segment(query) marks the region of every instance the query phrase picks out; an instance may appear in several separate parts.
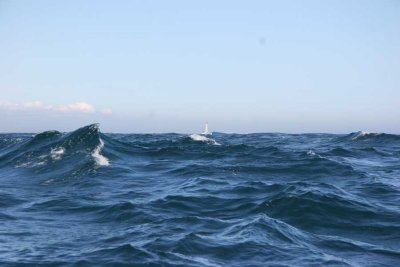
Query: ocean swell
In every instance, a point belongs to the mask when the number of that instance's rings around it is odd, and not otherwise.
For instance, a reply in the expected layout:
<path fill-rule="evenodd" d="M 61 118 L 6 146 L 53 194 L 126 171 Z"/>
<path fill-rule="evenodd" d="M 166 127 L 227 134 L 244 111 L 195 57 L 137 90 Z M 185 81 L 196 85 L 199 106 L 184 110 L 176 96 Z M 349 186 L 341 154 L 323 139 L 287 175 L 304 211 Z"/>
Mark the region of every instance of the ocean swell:
<path fill-rule="evenodd" d="M 400 136 L 387 134 L 353 133 L 346 135 L 322 134 L 235 134 L 213 133 L 212 137 L 198 134 L 103 134 L 96 123 L 68 133 L 49 131 L 38 134 L 0 134 L 0 219 L 0 266 L 15 266 L 232 266 L 397 266 L 400 261 L 400 157 Z"/>

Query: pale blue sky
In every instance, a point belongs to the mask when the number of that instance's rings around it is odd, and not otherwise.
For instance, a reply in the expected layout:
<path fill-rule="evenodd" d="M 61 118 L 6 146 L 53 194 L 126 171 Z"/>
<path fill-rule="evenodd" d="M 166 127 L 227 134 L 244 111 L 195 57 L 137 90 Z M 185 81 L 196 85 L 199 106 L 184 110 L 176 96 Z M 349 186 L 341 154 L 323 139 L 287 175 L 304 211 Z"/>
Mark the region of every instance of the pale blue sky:
<path fill-rule="evenodd" d="M 204 121 L 209 121 L 210 130 L 232 132 L 324 132 L 345 133 L 359 130 L 400 133 L 400 0 L 365 1 L 166 1 L 0 1 L 0 131 L 39 131 L 53 129 L 68 131 L 93 122 L 100 122 L 103 132 L 194 132 L 202 130 Z"/>

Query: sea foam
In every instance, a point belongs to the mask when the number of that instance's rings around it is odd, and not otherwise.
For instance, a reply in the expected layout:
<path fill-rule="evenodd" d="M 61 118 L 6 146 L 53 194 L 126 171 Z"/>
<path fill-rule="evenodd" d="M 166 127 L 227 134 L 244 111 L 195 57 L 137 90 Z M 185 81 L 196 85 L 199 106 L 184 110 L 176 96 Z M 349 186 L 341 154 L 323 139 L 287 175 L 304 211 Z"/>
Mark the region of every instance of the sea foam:
<path fill-rule="evenodd" d="M 203 135 L 197 134 L 192 134 L 189 136 L 192 140 L 196 141 L 200 141 L 208 143 L 215 145 L 221 145 L 213 139 L 211 138 L 209 138 Z"/>
<path fill-rule="evenodd" d="M 102 155 L 100 153 L 104 146 L 104 143 L 102 139 L 100 139 L 100 143 L 99 144 L 94 150 L 91 155 L 95 159 L 96 163 L 100 166 L 108 166 L 110 164 L 108 159 Z"/>
<path fill-rule="evenodd" d="M 63 147 L 61 147 L 57 148 L 51 149 L 50 155 L 53 160 L 57 160 L 61 159 L 62 155 L 64 154 L 65 150 Z"/>

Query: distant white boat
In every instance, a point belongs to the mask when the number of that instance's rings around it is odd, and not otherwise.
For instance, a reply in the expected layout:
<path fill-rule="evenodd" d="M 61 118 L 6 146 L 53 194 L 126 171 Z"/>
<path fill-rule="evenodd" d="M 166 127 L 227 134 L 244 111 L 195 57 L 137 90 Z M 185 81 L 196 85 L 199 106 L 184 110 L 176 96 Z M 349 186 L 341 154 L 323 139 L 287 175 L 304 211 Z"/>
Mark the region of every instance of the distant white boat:
<path fill-rule="evenodd" d="M 206 121 L 204 131 L 202 134 L 203 135 L 212 135 L 211 131 L 210 133 L 208 128 L 208 124 Z"/>

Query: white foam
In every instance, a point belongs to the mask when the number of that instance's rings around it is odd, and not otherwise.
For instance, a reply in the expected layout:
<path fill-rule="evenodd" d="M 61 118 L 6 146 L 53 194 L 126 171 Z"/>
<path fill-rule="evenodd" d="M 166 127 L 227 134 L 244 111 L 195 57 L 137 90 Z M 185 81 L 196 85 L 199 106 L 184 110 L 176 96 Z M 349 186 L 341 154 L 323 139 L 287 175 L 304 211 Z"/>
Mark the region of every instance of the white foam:
<path fill-rule="evenodd" d="M 310 151 L 307 151 L 307 155 L 311 157 L 315 157 L 314 158 L 316 157 L 322 159 L 326 159 L 326 158 L 318 154 L 312 150 L 308 150 Z"/>
<path fill-rule="evenodd" d="M 198 256 L 189 256 L 178 253 L 172 253 L 179 257 L 184 259 L 189 260 L 194 262 L 199 263 L 202 265 L 212 267 L 219 267 L 222 266 L 217 263 L 213 262 L 206 258 Z"/>
<path fill-rule="evenodd" d="M 216 145 L 221 145 L 213 139 L 200 134 L 192 134 L 189 136 L 192 140 L 196 141 L 200 141 L 213 144 Z"/>
<path fill-rule="evenodd" d="M 205 136 L 198 134 L 191 134 L 190 137 L 192 140 L 199 141 L 207 141 L 210 139 Z"/>
<path fill-rule="evenodd" d="M 36 161 L 30 161 L 19 163 L 15 165 L 15 168 L 33 168 L 38 166 L 42 166 L 46 164 L 47 162 L 47 160 L 43 160 L 45 161 L 34 162 Z"/>
<path fill-rule="evenodd" d="M 15 168 L 25 168 L 30 166 L 30 162 L 23 162 L 25 163 L 20 163 L 15 165 Z"/>
<path fill-rule="evenodd" d="M 21 138 L 16 138 L 14 141 L 14 143 L 19 143 L 23 141 L 23 139 Z"/>
<path fill-rule="evenodd" d="M 316 154 L 314 151 L 310 150 L 307 152 L 307 155 L 311 156 L 315 156 Z"/>
<path fill-rule="evenodd" d="M 91 155 L 95 159 L 96 163 L 100 166 L 108 166 L 110 164 L 108 159 L 102 155 L 100 153 L 104 146 L 104 143 L 101 138 L 100 141 L 100 143 L 94 150 Z"/>
<path fill-rule="evenodd" d="M 365 131 L 360 131 L 356 133 L 354 137 L 352 137 L 352 140 L 356 140 L 357 139 L 365 136 L 370 135 L 370 133 Z"/>
<path fill-rule="evenodd" d="M 57 148 L 51 149 L 51 157 L 53 160 L 57 160 L 61 159 L 62 155 L 64 154 L 65 150 L 63 147 L 61 147 Z"/>

